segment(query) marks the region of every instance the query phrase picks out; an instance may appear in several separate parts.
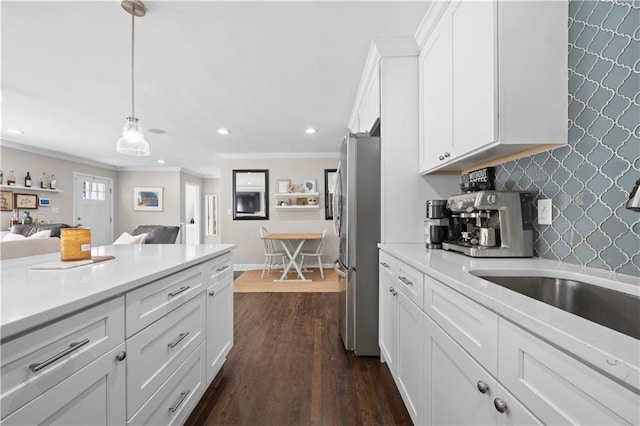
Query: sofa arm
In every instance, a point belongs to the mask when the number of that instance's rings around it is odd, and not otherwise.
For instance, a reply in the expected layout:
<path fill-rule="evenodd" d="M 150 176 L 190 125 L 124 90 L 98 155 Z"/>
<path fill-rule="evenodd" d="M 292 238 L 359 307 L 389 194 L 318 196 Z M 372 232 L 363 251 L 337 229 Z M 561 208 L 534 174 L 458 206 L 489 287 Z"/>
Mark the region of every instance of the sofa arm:
<path fill-rule="evenodd" d="M 60 252 L 60 238 L 42 238 L 40 239 L 26 239 L 6 241 L 0 241 L 0 259 L 2 260 L 44 254 L 58 252 Z"/>

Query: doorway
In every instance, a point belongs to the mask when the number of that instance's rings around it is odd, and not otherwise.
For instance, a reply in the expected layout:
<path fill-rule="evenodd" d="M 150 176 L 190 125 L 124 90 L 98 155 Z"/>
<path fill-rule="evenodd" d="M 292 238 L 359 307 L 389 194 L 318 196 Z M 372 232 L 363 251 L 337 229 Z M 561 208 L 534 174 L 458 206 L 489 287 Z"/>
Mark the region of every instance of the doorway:
<path fill-rule="evenodd" d="M 91 242 L 92 246 L 99 246 L 113 243 L 113 196 L 112 192 L 113 180 L 110 178 L 74 173 L 74 201 L 73 205 L 74 219 L 73 225 L 91 228 Z"/>
<path fill-rule="evenodd" d="M 184 216 L 185 223 L 184 244 L 200 244 L 200 187 L 201 186 L 189 183 L 185 183 L 185 218 Z"/>

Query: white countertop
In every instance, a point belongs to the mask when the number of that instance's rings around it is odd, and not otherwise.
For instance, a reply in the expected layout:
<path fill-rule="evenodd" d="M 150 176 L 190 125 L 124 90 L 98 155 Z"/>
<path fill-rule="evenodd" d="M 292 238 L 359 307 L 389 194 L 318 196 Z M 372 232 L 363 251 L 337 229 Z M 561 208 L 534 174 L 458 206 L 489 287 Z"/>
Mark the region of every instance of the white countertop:
<path fill-rule="evenodd" d="M 423 244 L 378 244 L 382 250 L 462 293 L 491 310 L 524 328 L 541 338 L 580 358 L 619 381 L 640 390 L 640 341 L 634 338 L 505 288 L 470 274 L 469 271 L 485 270 L 490 271 L 508 271 L 507 275 L 531 275 L 532 269 L 537 274 L 551 277 L 560 276 L 585 281 L 585 274 L 589 283 L 599 285 L 640 297 L 640 278 L 541 258 L 517 259 L 484 259 L 467 257 L 461 254 L 442 250 L 427 250 Z"/>
<path fill-rule="evenodd" d="M 233 250 L 236 246 L 232 244 L 172 245 L 151 244 L 147 245 L 112 245 L 92 248 L 92 256 L 113 255 L 115 259 L 65 270 L 42 270 L 30 269 L 31 266 L 60 260 L 60 253 L 56 253 L 5 260 L 0 263 L 1 272 L 0 295 L 0 337 L 4 339 L 23 332 L 52 320 L 114 297 L 159 278 L 208 260 Z"/>

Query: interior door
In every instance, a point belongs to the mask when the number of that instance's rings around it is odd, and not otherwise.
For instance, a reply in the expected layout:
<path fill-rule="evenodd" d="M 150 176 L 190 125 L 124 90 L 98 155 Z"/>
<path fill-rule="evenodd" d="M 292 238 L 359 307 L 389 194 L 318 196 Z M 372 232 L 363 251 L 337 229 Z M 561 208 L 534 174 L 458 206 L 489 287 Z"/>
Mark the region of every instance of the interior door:
<path fill-rule="evenodd" d="M 108 178 L 80 174 L 74 173 L 74 225 L 91 228 L 91 242 L 92 246 L 99 246 L 113 243 L 113 208 L 112 179 Z"/>

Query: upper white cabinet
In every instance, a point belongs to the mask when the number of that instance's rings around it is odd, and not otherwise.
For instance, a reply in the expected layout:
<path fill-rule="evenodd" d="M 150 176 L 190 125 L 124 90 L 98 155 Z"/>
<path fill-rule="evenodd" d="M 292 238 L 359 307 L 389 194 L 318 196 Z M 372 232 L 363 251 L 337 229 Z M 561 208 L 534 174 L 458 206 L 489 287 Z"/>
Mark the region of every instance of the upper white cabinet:
<path fill-rule="evenodd" d="M 419 116 L 420 172 L 424 174 L 441 170 L 457 171 L 473 167 L 481 163 L 534 148 L 557 146 L 567 143 L 567 104 L 568 82 L 567 73 L 568 7 L 566 1 L 550 2 L 522 1 L 484 1 L 459 0 L 448 2 L 433 2 L 415 37 L 420 47 L 419 66 Z"/>

